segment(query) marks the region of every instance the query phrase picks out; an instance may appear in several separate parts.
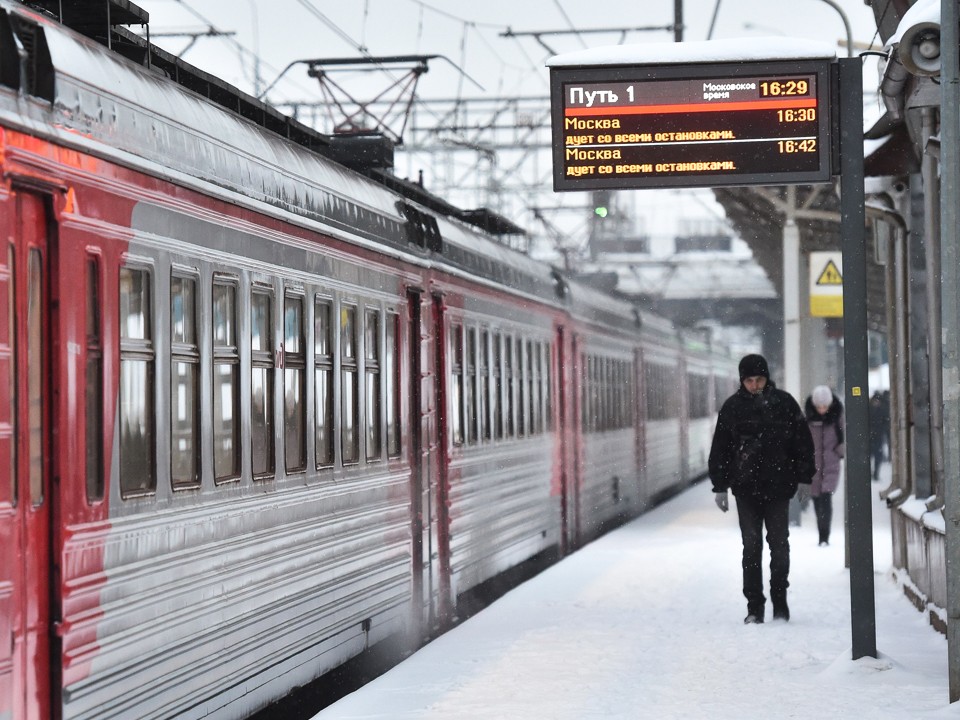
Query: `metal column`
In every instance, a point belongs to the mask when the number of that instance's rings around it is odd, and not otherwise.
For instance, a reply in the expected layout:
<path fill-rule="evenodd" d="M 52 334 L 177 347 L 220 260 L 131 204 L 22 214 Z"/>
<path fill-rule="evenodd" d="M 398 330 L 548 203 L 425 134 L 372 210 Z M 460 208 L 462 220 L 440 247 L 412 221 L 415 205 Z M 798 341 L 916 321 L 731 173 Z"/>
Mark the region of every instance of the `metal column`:
<path fill-rule="evenodd" d="M 941 163 L 940 172 L 942 200 L 940 210 L 941 225 L 942 319 L 943 337 L 942 356 L 944 419 L 944 508 L 946 551 L 948 670 L 950 703 L 960 700 L 960 535 L 960 440 L 958 424 L 960 420 L 960 300 L 957 289 L 960 273 L 960 238 L 958 202 L 960 198 L 960 158 L 957 153 L 960 136 L 960 54 L 957 28 L 960 17 L 956 0 L 941 0 Z"/>
<path fill-rule="evenodd" d="M 866 656 L 877 657 L 876 636 L 871 488 L 868 427 L 868 354 L 866 308 L 866 268 L 863 148 L 862 67 L 860 58 L 839 59 L 840 107 L 841 223 L 843 267 L 844 345 L 846 444 L 847 521 L 850 564 L 852 655 L 853 660 Z"/>

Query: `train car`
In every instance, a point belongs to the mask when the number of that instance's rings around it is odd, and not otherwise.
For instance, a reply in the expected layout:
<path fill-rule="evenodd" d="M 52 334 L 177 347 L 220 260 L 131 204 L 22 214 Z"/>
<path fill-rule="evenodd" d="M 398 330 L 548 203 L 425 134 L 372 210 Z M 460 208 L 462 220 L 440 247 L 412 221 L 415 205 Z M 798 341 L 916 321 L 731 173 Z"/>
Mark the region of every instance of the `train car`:
<path fill-rule="evenodd" d="M 681 333 L 684 351 L 686 377 L 683 386 L 685 390 L 684 402 L 686 429 L 684 435 L 686 443 L 684 476 L 688 478 L 707 474 L 709 453 L 717 413 L 722 403 L 739 385 L 736 369 L 729 364 L 717 365 L 716 354 L 711 351 L 708 338 L 687 331 Z"/>
<path fill-rule="evenodd" d="M 687 349 L 668 324 L 582 287 L 430 202 L 397 192 L 402 183 L 375 181 L 323 156 L 325 139 L 180 65 L 134 62 L 18 3 L 0 0 L 0 214 L 6 246 L 0 258 L 0 437 L 0 544 L 0 623 L 0 718 L 243 718 L 380 642 L 418 643 L 453 623 L 463 594 L 534 557 L 561 554 L 693 479 L 700 466 L 683 462 L 704 435 L 688 438 L 677 401 L 687 390 Z"/>
<path fill-rule="evenodd" d="M 567 382 L 578 403 L 573 416 L 577 426 L 576 456 L 574 460 L 574 501 L 577 509 L 578 542 L 588 541 L 612 525 L 638 513 L 642 502 L 642 461 L 637 444 L 637 427 L 640 419 L 634 411 L 638 392 L 636 355 L 639 342 L 633 307 L 625 302 L 619 302 L 594 290 L 577 286 L 570 288 L 572 320 L 570 330 L 574 348 L 574 370 Z"/>

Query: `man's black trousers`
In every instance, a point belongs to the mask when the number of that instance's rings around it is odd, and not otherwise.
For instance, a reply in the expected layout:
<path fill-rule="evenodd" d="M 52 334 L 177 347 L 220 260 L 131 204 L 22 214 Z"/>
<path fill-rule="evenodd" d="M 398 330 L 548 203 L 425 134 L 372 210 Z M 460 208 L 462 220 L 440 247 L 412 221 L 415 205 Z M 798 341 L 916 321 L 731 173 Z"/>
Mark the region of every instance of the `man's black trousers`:
<path fill-rule="evenodd" d="M 776 499 L 770 500 L 752 497 L 736 497 L 743 547 L 743 593 L 747 600 L 748 612 L 762 618 L 765 604 L 762 561 L 763 557 L 763 530 L 766 526 L 766 540 L 770 550 L 770 585 L 771 599 L 775 607 L 786 605 L 786 593 L 788 585 L 789 563 L 789 528 L 788 515 L 789 499 Z"/>

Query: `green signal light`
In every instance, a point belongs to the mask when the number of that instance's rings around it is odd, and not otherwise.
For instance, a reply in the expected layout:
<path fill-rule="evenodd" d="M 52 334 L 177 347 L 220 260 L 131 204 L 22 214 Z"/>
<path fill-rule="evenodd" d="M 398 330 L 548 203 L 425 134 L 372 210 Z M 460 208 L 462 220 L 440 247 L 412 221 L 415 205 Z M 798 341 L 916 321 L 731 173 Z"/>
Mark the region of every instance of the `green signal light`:
<path fill-rule="evenodd" d="M 601 206 L 594 209 L 594 214 L 601 218 L 605 218 L 608 214 L 608 210 L 605 206 Z"/>

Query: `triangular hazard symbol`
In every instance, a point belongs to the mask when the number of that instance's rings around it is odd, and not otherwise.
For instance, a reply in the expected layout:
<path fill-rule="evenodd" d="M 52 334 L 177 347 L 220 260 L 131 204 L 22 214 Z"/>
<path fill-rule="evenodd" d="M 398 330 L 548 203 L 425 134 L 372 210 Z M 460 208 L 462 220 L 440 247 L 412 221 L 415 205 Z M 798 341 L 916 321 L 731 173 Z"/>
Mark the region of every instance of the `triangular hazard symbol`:
<path fill-rule="evenodd" d="M 829 260 L 815 283 L 818 285 L 842 285 L 842 277 L 840 272 L 833 260 Z"/>

